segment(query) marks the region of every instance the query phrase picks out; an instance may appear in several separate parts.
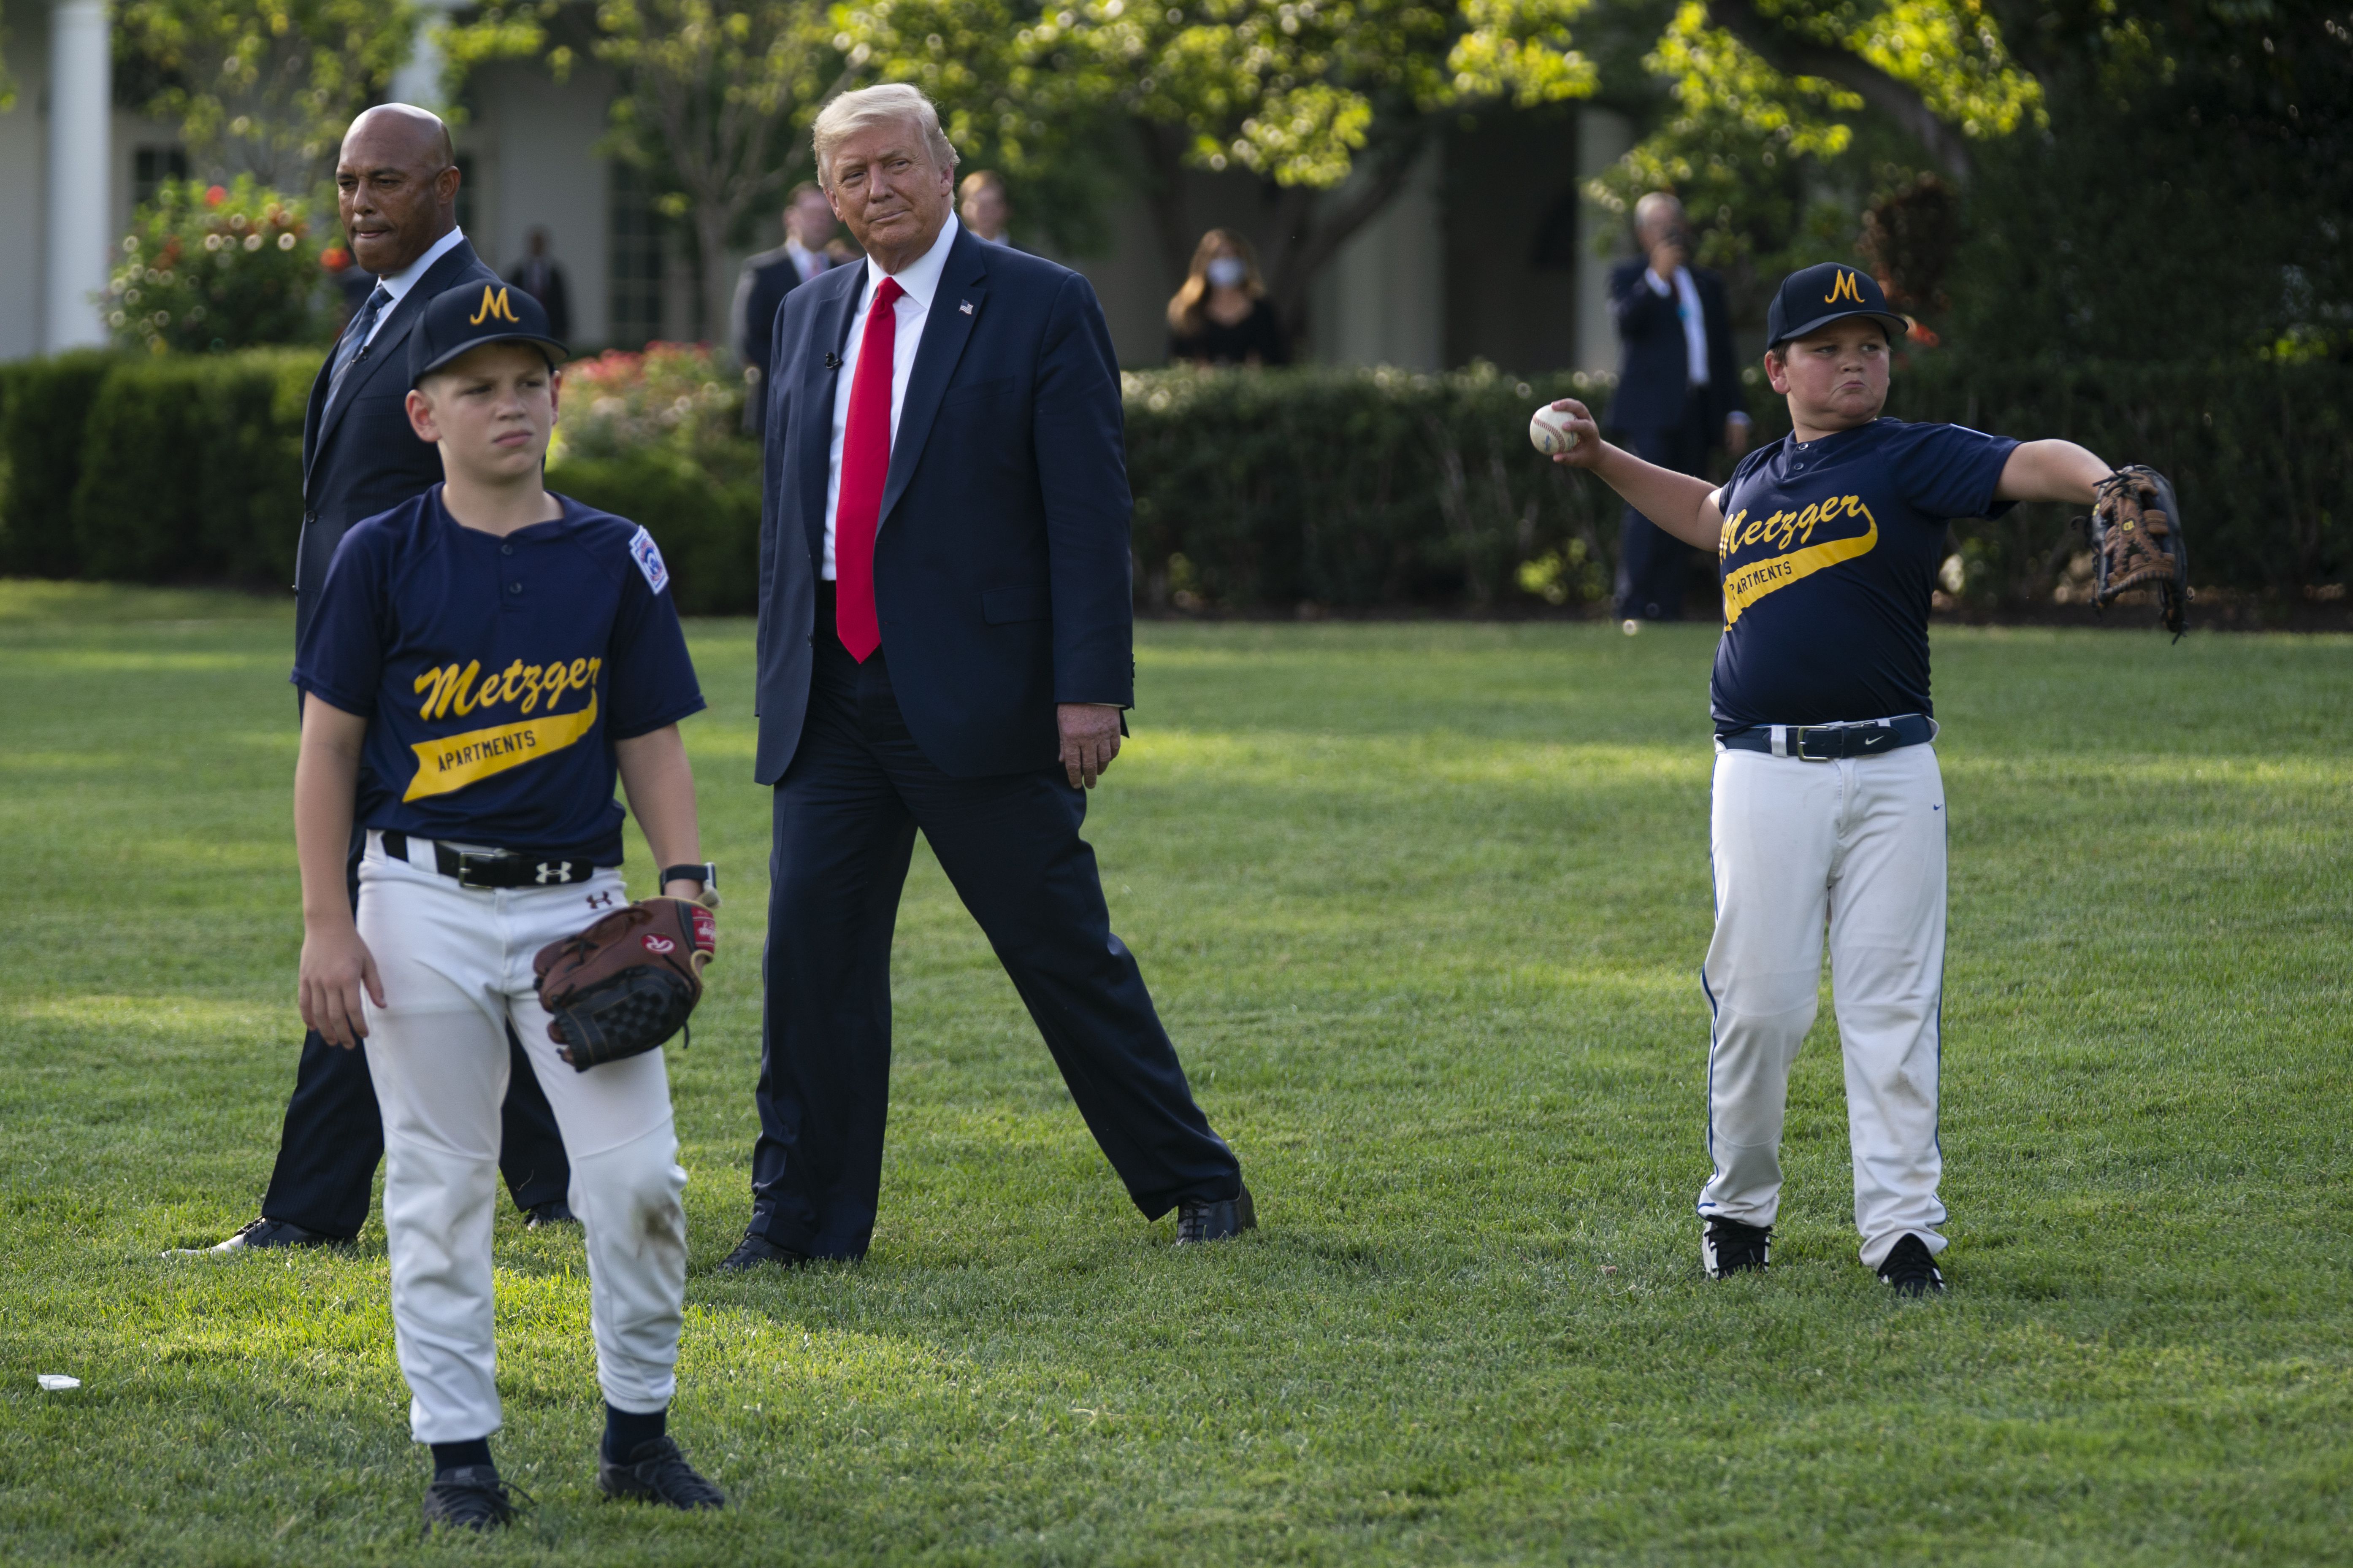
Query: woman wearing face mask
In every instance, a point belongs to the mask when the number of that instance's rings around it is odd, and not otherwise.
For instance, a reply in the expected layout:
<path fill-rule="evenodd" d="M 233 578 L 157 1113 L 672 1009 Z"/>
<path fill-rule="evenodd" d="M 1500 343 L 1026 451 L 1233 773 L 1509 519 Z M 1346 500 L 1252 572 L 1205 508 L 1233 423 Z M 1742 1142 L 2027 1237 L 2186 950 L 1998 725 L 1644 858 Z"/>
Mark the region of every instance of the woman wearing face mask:
<path fill-rule="evenodd" d="M 1287 346 L 1275 310 L 1267 300 L 1252 247 L 1240 234 L 1217 227 L 1206 233 L 1194 253 L 1187 279 L 1170 301 L 1167 312 L 1170 330 L 1169 356 L 1172 363 L 1280 365 L 1289 363 Z"/>

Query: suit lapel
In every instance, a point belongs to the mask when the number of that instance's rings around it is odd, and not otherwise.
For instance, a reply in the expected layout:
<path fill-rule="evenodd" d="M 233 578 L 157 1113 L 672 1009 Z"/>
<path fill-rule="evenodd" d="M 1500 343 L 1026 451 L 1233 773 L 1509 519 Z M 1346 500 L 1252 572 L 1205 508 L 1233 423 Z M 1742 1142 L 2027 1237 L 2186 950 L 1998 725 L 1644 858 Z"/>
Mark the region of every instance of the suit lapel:
<path fill-rule="evenodd" d="M 931 303 L 902 406 L 877 525 L 885 525 L 910 481 L 947 386 L 985 302 L 986 244 L 960 228 Z"/>
<path fill-rule="evenodd" d="M 821 564 L 830 459 L 832 409 L 838 389 L 839 367 L 865 269 L 860 266 L 847 283 L 834 272 L 821 273 L 808 285 L 820 298 L 810 327 L 809 346 L 828 345 L 827 353 L 811 353 L 805 356 L 800 396 L 803 412 L 796 471 L 802 488 L 802 514 L 813 563 Z M 828 355 L 836 362 L 829 367 L 825 362 Z"/>
<path fill-rule="evenodd" d="M 324 447 L 332 431 L 364 386 L 397 359 L 405 370 L 406 358 L 399 352 L 427 303 L 477 261 L 469 243 L 462 240 L 443 256 L 404 294 L 364 353 L 366 357 L 353 363 L 339 394 L 324 410 L 313 453 Z"/>

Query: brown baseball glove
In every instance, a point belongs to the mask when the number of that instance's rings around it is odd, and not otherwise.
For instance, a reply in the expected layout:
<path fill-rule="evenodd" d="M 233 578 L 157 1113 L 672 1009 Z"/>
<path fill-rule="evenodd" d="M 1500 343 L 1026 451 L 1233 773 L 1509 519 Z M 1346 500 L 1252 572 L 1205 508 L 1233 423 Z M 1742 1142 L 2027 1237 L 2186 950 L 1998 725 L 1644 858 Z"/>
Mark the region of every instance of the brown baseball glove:
<path fill-rule="evenodd" d="M 2087 521 L 2095 563 L 2095 606 L 2103 609 L 2123 593 L 2147 587 L 2157 593 L 2163 625 L 2178 638 L 2186 631 L 2186 605 L 2189 595 L 2186 553 L 2174 488 L 2163 475 L 2146 465 L 2128 465 L 2096 485 L 2094 508 Z"/>
<path fill-rule="evenodd" d="M 699 903 L 656 897 L 606 915 L 577 934 L 546 945 L 533 959 L 538 996 L 552 1017 L 547 1033 L 576 1071 L 652 1050 L 686 1024 L 702 993 L 701 969 L 715 953 L 716 915 Z"/>

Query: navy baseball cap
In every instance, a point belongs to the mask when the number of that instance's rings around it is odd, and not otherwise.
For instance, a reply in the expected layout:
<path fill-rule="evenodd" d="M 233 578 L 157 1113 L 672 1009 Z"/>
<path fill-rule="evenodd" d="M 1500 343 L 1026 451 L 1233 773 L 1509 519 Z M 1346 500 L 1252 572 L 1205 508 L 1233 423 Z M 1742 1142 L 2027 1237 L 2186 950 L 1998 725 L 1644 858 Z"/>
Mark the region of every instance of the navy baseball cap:
<path fill-rule="evenodd" d="M 1788 341 L 1804 336 L 1834 321 L 1857 315 L 1870 317 L 1883 325 L 1892 346 L 1910 332 L 1911 321 L 1889 308 L 1879 284 L 1868 272 L 1839 263 L 1824 263 L 1799 270 L 1786 278 L 1771 301 L 1767 312 L 1767 348 L 1777 349 Z"/>
<path fill-rule="evenodd" d="M 464 284 L 429 300 L 409 343 L 409 366 L 412 387 L 437 369 L 477 347 L 498 342 L 527 342 L 542 350 L 553 369 L 569 354 L 565 345 L 553 337 L 543 306 L 523 289 L 503 283 Z"/>

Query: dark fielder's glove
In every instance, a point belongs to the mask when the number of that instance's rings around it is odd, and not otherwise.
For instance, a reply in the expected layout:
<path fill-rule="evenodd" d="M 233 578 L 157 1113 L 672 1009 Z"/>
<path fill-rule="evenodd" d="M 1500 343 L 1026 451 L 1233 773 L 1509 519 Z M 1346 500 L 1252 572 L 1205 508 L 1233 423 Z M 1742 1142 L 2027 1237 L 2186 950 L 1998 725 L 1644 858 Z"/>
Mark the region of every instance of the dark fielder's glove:
<path fill-rule="evenodd" d="M 2189 596 L 2186 554 L 2177 500 L 2170 481 L 2152 468 L 2130 464 L 2096 485 L 2094 507 L 2088 522 L 2095 568 L 2094 605 L 2103 608 L 2123 593 L 2137 588 L 2151 587 L 2158 593 L 2163 624 L 2178 639 L 2186 629 L 2186 605 Z"/>
<path fill-rule="evenodd" d="M 715 952 L 715 914 L 696 902 L 657 897 L 607 915 L 576 935 L 546 945 L 533 959 L 538 996 L 551 1016 L 548 1033 L 577 1072 L 654 1049 L 685 1025 L 702 995 L 701 968 Z"/>

